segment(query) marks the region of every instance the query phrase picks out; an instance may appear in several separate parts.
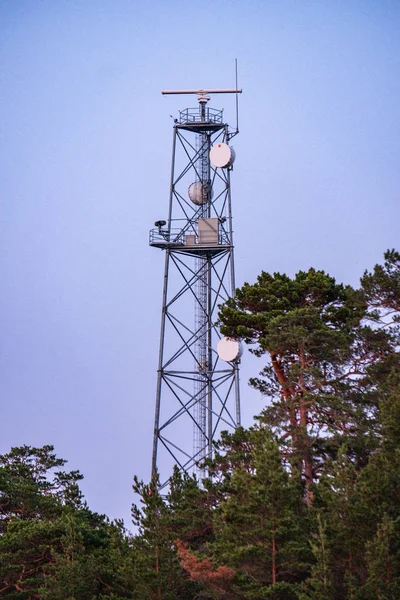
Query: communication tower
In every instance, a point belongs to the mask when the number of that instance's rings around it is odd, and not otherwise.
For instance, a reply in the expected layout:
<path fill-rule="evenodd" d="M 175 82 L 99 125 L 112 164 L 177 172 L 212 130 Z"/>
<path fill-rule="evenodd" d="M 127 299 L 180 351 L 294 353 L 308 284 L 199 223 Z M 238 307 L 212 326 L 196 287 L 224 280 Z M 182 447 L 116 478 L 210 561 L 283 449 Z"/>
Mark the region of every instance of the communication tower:
<path fill-rule="evenodd" d="M 238 89 L 211 89 L 207 90 L 165 90 L 162 94 L 196 94 L 199 107 L 182 110 L 174 121 L 168 217 L 164 220 L 155 221 L 155 228 L 150 231 L 149 245 L 165 251 L 164 277 L 152 464 L 152 472 L 159 471 L 171 473 L 173 463 L 186 472 L 196 472 L 200 477 L 204 475 L 202 464 L 205 458 L 212 456 L 213 441 L 222 429 L 232 430 L 240 424 L 239 367 L 241 348 L 239 341 L 222 337 L 215 323 L 219 306 L 235 293 L 234 253 L 231 202 L 231 171 L 236 155 L 229 142 L 238 132 L 238 126 L 233 130 L 224 122 L 223 111 L 208 107 L 211 94 L 236 94 L 236 115 Z M 168 483 L 161 478 L 161 488 Z"/>

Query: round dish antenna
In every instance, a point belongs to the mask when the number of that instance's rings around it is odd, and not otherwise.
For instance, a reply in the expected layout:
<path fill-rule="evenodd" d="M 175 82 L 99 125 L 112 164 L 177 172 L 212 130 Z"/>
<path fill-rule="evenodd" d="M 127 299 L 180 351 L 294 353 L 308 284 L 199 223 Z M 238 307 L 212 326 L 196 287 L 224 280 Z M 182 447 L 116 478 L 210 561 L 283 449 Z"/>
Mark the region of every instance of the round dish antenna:
<path fill-rule="evenodd" d="M 226 362 L 230 362 L 234 361 L 239 360 L 243 352 L 243 348 L 241 342 L 235 339 L 231 338 L 223 337 L 219 342 L 217 347 L 217 351 L 220 358 Z"/>
<path fill-rule="evenodd" d="M 208 184 L 198 181 L 191 184 L 188 189 L 188 195 L 191 201 L 196 205 L 201 205 L 206 204 L 208 200 L 213 198 L 213 189 Z"/>
<path fill-rule="evenodd" d="M 224 168 L 228 168 L 233 165 L 235 158 L 235 153 L 234 149 L 227 144 L 223 143 L 217 143 L 211 148 L 210 153 L 210 159 L 212 163 L 215 167 Z"/>

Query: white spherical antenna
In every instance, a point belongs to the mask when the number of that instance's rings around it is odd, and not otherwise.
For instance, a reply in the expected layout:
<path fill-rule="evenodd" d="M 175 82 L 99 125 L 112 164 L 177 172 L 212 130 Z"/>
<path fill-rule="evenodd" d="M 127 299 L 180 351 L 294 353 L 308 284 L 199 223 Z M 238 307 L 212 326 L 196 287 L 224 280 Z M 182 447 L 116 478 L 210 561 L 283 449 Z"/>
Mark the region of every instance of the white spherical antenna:
<path fill-rule="evenodd" d="M 242 356 L 243 348 L 241 342 L 238 340 L 231 338 L 223 337 L 219 342 L 217 347 L 217 351 L 220 358 L 226 362 L 231 362 L 237 360 Z"/>
<path fill-rule="evenodd" d="M 188 189 L 188 195 L 190 199 L 194 204 L 199 205 L 205 204 L 208 200 L 208 198 L 212 199 L 213 195 L 213 191 L 208 184 L 198 181 L 191 184 Z M 210 192 L 210 194 L 207 193 Z"/>
<path fill-rule="evenodd" d="M 210 159 L 212 163 L 215 167 L 223 168 L 227 168 L 231 166 L 234 162 L 235 158 L 235 152 L 233 148 L 228 145 L 224 143 L 217 143 L 211 148 L 210 153 Z"/>

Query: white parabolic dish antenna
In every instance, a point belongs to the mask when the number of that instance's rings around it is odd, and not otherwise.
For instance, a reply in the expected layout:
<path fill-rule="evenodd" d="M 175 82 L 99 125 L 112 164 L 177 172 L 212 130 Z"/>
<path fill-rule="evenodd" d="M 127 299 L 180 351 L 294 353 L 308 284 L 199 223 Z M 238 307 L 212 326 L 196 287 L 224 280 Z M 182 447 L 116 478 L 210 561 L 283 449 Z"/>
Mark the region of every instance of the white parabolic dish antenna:
<path fill-rule="evenodd" d="M 234 162 L 235 158 L 235 153 L 234 149 L 227 144 L 223 143 L 217 143 L 211 148 L 210 153 L 210 159 L 212 163 L 215 167 L 223 168 L 227 168 L 231 166 Z"/>
<path fill-rule="evenodd" d="M 241 342 L 235 339 L 231 338 L 223 337 L 219 342 L 217 347 L 217 351 L 220 358 L 226 362 L 231 362 L 237 360 L 242 356 L 243 348 Z"/>

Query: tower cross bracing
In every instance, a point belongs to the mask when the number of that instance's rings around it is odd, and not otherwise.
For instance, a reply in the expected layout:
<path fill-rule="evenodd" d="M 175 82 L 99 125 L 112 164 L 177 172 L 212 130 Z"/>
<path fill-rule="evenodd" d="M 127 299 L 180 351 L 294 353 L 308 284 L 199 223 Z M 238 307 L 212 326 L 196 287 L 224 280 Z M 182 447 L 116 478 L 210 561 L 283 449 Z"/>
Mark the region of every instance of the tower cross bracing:
<path fill-rule="evenodd" d="M 197 472 L 199 478 L 205 474 L 203 464 L 204 458 L 212 456 L 213 442 L 222 429 L 232 430 L 240 424 L 239 372 L 239 355 L 232 360 L 222 360 L 218 352 L 218 345 L 221 335 L 216 324 L 218 307 L 235 293 L 231 195 L 231 174 L 234 152 L 229 143 L 238 130 L 231 130 L 223 120 L 223 111 L 209 108 L 207 91 L 182 90 L 168 93 L 197 93 L 198 107 L 181 111 L 174 123 L 168 218 L 155 223 L 156 228 L 150 231 L 150 245 L 165 251 L 164 276 L 152 463 L 153 474 L 160 470 L 162 487 L 168 483 L 163 473 L 171 474 L 173 465 L 186 472 Z M 240 92 L 240 90 L 209 90 L 214 93 Z"/>

